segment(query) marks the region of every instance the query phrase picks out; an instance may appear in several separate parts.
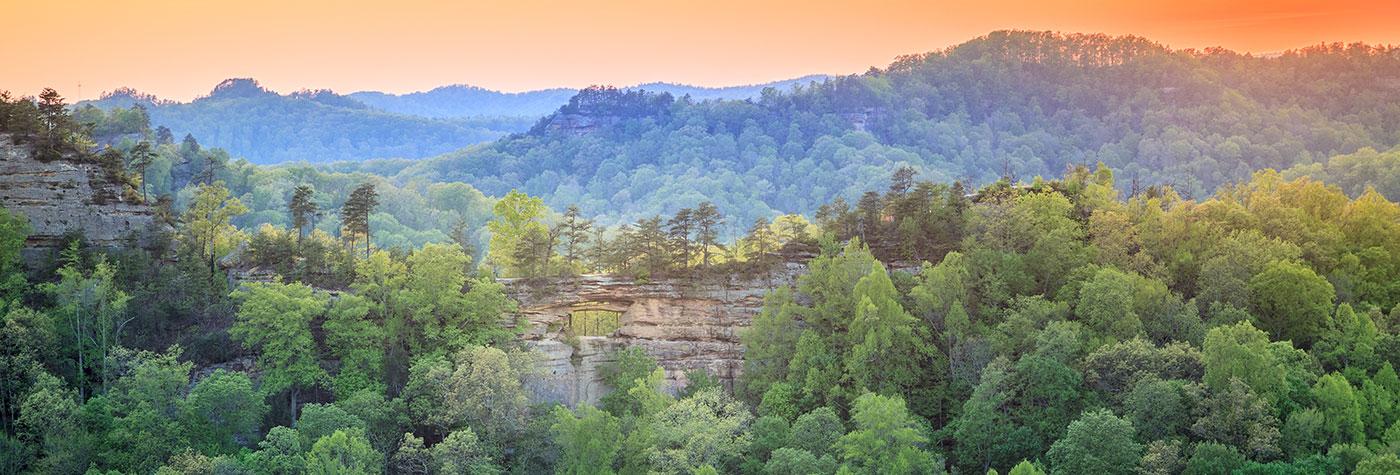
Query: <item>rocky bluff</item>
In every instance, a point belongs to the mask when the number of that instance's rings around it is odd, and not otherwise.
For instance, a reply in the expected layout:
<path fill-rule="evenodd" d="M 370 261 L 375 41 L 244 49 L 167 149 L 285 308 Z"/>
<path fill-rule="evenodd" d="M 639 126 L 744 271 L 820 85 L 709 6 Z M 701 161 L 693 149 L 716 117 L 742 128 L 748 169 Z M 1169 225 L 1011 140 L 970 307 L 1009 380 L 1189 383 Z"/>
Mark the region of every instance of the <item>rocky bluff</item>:
<path fill-rule="evenodd" d="M 66 158 L 44 161 L 36 159 L 31 145 L 19 143 L 9 134 L 0 134 L 0 204 L 10 211 L 26 216 L 32 229 L 24 250 L 24 259 L 30 262 L 63 245 L 65 236 L 80 232 L 92 246 L 113 248 L 128 245 L 132 236 L 151 227 L 155 221 L 154 211 L 145 204 L 125 198 L 122 183 L 111 182 L 98 164 Z"/>
<path fill-rule="evenodd" d="M 521 337 L 528 348 L 536 350 L 538 371 L 527 386 L 537 402 L 553 402 L 574 406 L 581 403 L 595 403 L 611 389 L 602 382 L 602 369 L 614 360 L 616 352 L 627 347 L 638 347 L 654 358 L 665 371 L 671 391 L 688 385 L 686 372 L 704 370 L 731 389 L 742 369 L 743 349 L 739 339 L 740 331 L 748 326 L 763 304 L 764 295 L 775 286 L 791 284 L 804 268 L 798 264 L 790 264 L 768 276 L 732 276 L 720 281 L 663 279 L 641 282 L 623 277 L 596 275 L 531 281 L 503 279 L 508 293 L 520 303 L 518 315 L 527 327 Z M 574 312 L 610 312 L 618 315 L 617 330 L 605 335 L 577 336 L 570 331 L 569 322 Z"/>

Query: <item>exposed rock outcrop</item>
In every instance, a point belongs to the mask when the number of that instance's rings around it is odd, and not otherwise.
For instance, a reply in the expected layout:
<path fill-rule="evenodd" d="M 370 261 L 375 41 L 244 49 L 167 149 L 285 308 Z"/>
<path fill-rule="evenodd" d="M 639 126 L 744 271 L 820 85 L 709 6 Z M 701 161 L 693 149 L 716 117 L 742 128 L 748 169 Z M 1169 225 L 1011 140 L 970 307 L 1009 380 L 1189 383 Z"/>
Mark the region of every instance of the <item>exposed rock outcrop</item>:
<path fill-rule="evenodd" d="M 569 114 L 559 113 L 547 118 L 546 132 L 557 134 L 586 135 L 600 129 L 612 126 L 620 122 L 622 118 L 615 116 L 596 116 L 573 113 Z"/>
<path fill-rule="evenodd" d="M 75 232 L 81 233 L 91 245 L 98 247 L 118 247 L 130 244 L 129 239 L 139 231 L 150 229 L 155 220 L 154 211 L 147 205 L 129 200 L 123 192 L 123 184 L 110 182 L 98 164 L 64 159 L 42 161 L 35 159 L 32 147 L 28 144 L 16 144 L 13 135 L 0 133 L 0 204 L 10 211 L 26 216 L 32 229 L 23 255 L 28 262 L 62 245 L 65 235 Z"/>
<path fill-rule="evenodd" d="M 688 385 L 686 372 L 703 369 L 731 389 L 741 371 L 743 350 L 738 336 L 762 307 L 764 295 L 774 286 L 788 284 L 804 269 L 795 263 L 766 276 L 723 282 L 702 282 L 674 279 L 639 282 L 625 278 L 597 275 L 542 281 L 505 280 L 507 290 L 520 304 L 519 316 L 529 323 L 521 339 L 539 353 L 538 373 L 529 384 L 537 402 L 556 402 L 572 406 L 582 403 L 595 403 L 610 389 L 602 381 L 601 369 L 614 360 L 614 352 L 630 346 L 638 347 L 656 359 L 665 372 L 672 391 Z M 566 327 L 571 313 L 580 310 L 606 310 L 620 313 L 618 331 L 606 336 L 571 336 Z"/>

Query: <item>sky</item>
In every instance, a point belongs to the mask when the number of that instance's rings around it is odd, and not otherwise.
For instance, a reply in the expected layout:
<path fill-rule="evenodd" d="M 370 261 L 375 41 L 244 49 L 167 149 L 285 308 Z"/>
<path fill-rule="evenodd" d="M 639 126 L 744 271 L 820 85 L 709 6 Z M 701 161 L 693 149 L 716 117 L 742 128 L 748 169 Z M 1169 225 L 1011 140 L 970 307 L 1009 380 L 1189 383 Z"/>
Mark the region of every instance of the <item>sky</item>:
<path fill-rule="evenodd" d="M 1270 53 L 1327 42 L 1400 43 L 1400 0 L 1244 0 L 1027 0 L 1023 1 L 841 0 L 400 0 L 374 2 L 357 0 L 0 0 L 0 16 L 6 29 L 0 47 L 0 89 L 31 96 L 44 87 L 54 87 L 72 101 L 124 86 L 183 102 L 206 93 L 221 79 L 250 76 L 277 92 L 324 88 L 343 93 L 365 90 L 405 93 L 451 84 L 467 84 L 507 91 L 600 84 L 625 85 L 662 81 L 708 86 L 751 84 L 814 74 L 849 74 L 887 65 L 899 55 L 939 50 L 1002 29 L 1139 35 L 1175 48 L 1224 47 L 1241 52 Z"/>

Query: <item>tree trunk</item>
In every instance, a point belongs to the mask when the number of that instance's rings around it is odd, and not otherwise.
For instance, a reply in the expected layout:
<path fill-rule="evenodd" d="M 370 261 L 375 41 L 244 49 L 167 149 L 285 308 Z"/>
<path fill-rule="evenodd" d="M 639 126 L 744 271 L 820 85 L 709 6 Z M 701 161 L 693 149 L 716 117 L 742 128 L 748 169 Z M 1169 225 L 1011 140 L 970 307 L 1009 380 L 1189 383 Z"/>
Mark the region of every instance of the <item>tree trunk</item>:
<path fill-rule="evenodd" d="M 291 421 L 291 427 L 296 429 L 297 419 L 297 413 L 299 390 L 298 388 L 293 387 L 290 392 L 290 405 L 289 410 Z"/>

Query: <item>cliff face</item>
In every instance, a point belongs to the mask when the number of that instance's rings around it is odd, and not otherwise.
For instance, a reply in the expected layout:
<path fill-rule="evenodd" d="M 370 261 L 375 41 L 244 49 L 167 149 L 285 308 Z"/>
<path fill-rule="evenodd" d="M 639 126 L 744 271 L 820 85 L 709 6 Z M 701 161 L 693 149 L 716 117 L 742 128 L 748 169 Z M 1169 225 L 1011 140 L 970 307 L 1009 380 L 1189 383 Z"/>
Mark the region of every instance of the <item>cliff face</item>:
<path fill-rule="evenodd" d="M 574 113 L 560 113 L 549 117 L 545 130 L 550 133 L 579 135 L 586 135 L 600 129 L 612 126 L 620 122 L 621 118 L 616 116 L 602 115 L 589 115 Z"/>
<path fill-rule="evenodd" d="M 46 162 L 35 159 L 30 144 L 16 144 L 11 134 L 0 134 L 0 204 L 10 211 L 26 216 L 32 229 L 24 254 L 26 260 L 30 261 L 64 244 L 63 237 L 70 232 L 81 232 L 92 246 L 115 247 L 127 245 L 134 232 L 149 229 L 156 220 L 152 209 L 144 204 L 125 200 L 120 183 L 111 183 L 97 164 L 60 159 Z"/>
<path fill-rule="evenodd" d="M 553 402 L 574 406 L 580 403 L 595 403 L 611 389 L 602 382 L 601 371 L 618 350 L 631 346 L 640 348 L 655 359 L 666 372 L 667 382 L 673 392 L 688 384 L 685 372 L 702 369 L 731 389 L 741 371 L 743 352 L 738 335 L 761 309 L 764 296 L 770 288 L 768 277 L 717 282 L 663 279 L 642 283 L 619 277 L 590 275 L 542 282 L 505 281 L 508 291 L 520 304 L 520 314 L 529 324 L 522 339 L 539 353 L 538 373 L 528 385 L 537 402 Z M 566 326 L 572 312 L 581 310 L 604 310 L 620 313 L 618 330 L 607 336 L 569 336 Z M 802 268 L 795 265 L 774 273 L 771 282 L 774 286 L 791 282 Z"/>

